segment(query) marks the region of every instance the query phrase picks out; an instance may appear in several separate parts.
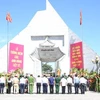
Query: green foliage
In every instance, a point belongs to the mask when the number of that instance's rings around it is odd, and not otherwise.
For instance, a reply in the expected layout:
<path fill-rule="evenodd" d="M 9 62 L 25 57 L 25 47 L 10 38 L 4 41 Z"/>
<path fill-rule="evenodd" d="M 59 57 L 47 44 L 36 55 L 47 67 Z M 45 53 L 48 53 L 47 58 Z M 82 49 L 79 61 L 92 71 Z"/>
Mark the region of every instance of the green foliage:
<path fill-rule="evenodd" d="M 16 69 L 13 73 L 18 74 L 23 74 L 23 70 L 20 68 Z"/>
<path fill-rule="evenodd" d="M 0 73 L 0 78 L 2 75 L 2 73 Z"/>
<path fill-rule="evenodd" d="M 42 71 L 45 72 L 49 72 L 47 71 L 52 72 L 53 68 L 49 65 L 46 63 L 47 64 L 43 64 L 42 67 Z"/>
<path fill-rule="evenodd" d="M 96 74 L 96 72 L 92 70 L 92 71 L 89 72 L 87 69 L 83 69 L 73 68 L 71 69 L 71 73 L 75 73 L 79 75 L 83 75 L 87 77 L 89 80 L 89 78 L 93 78 Z"/>

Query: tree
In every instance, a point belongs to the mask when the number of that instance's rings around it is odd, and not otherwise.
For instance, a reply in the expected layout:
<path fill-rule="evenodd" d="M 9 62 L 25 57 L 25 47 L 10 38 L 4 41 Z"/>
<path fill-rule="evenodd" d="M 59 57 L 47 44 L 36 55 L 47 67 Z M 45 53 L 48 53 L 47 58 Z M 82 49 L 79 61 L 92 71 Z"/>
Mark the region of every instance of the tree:
<path fill-rule="evenodd" d="M 46 63 L 42 65 L 42 71 L 45 72 L 52 72 L 53 68 L 49 65 Z"/>

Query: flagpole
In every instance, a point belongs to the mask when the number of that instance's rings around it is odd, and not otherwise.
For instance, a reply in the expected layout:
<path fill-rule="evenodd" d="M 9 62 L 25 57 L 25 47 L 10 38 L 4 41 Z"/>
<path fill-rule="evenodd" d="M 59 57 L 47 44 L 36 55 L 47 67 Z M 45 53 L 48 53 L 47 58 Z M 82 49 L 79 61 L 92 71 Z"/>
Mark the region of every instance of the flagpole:
<path fill-rule="evenodd" d="M 9 12 L 8 12 L 6 16 L 7 24 L 7 71 L 8 73 L 9 61 L 9 22 L 12 22 L 12 19 Z"/>
<path fill-rule="evenodd" d="M 82 21 L 82 10 L 80 10 L 80 31 L 82 38 L 82 43 L 83 41 L 83 37 L 82 26 L 83 22 Z"/>
<path fill-rule="evenodd" d="M 9 49 L 8 51 L 9 45 L 9 22 L 7 20 L 7 73 L 8 71 L 8 64 L 9 59 L 8 56 L 9 58 L 8 53 Z"/>
<path fill-rule="evenodd" d="M 81 42 L 82 40 L 82 46 L 83 58 L 83 70 L 84 68 L 84 57 L 83 44 L 83 32 L 82 23 L 83 25 L 82 19 L 83 21 L 82 14 L 82 9 L 80 12 L 80 31 L 82 38 Z"/>
<path fill-rule="evenodd" d="M 82 25 L 80 25 L 80 29 L 82 40 L 81 40 L 83 44 L 83 34 Z"/>

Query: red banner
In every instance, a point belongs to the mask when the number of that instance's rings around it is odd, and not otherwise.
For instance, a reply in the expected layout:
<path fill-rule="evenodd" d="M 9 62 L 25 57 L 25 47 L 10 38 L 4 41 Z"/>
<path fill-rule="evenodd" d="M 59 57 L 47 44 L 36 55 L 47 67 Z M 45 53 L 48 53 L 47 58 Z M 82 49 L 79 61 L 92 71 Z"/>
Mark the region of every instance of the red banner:
<path fill-rule="evenodd" d="M 78 42 L 78 43 L 71 44 L 70 47 L 70 68 L 74 68 L 74 67 L 79 69 L 84 68 L 83 63 L 83 55 L 82 42 Z"/>
<path fill-rule="evenodd" d="M 13 71 L 19 68 L 23 69 L 23 62 L 24 50 L 24 46 L 19 44 L 11 43 L 10 42 L 9 54 L 9 58 L 8 71 L 9 72 Z"/>

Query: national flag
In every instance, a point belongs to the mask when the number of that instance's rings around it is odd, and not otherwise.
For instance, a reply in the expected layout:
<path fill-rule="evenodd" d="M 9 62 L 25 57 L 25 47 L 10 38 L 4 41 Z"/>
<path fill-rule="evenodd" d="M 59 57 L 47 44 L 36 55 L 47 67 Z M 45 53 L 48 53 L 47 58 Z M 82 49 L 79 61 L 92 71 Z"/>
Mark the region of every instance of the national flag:
<path fill-rule="evenodd" d="M 82 11 L 80 11 L 80 25 L 82 25 Z"/>
<path fill-rule="evenodd" d="M 12 22 L 12 19 L 9 12 L 8 14 L 7 12 L 6 19 L 8 22 Z"/>

